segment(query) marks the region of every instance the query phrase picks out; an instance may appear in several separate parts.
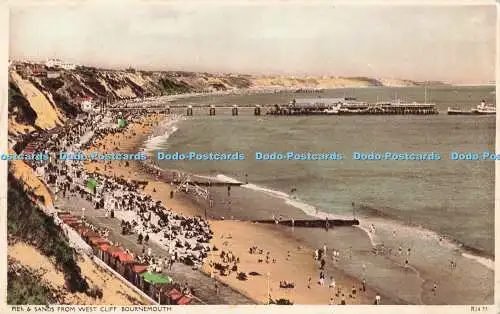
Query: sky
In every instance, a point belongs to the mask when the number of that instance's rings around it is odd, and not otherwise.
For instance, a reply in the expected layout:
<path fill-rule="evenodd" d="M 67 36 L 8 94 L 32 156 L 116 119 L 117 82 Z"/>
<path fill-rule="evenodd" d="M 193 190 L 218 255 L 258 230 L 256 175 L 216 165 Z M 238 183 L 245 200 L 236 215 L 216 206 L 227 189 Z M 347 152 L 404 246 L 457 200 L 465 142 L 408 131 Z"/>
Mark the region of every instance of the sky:
<path fill-rule="evenodd" d="M 10 22 L 10 59 L 43 60 L 54 57 L 79 64 L 110 68 L 123 68 L 131 66 L 137 69 L 154 70 L 174 70 L 300 76 L 367 76 L 377 78 L 395 78 L 415 80 L 436 80 L 459 84 L 480 84 L 495 81 L 496 23 L 496 9 L 494 5 L 464 6 L 444 6 L 346 5 L 321 2 L 303 3 L 298 2 L 263 4 L 185 2 L 173 2 L 167 5 L 81 5 L 23 6 L 11 7 Z"/>

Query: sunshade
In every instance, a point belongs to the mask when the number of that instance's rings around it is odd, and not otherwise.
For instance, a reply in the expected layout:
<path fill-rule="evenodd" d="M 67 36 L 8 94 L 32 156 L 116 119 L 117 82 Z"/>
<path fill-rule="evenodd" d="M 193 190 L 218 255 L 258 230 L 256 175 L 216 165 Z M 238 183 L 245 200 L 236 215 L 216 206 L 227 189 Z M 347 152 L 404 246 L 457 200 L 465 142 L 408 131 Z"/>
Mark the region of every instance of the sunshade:
<path fill-rule="evenodd" d="M 154 284 L 167 284 L 172 282 L 172 279 L 167 276 L 159 274 L 155 274 L 150 272 L 145 272 L 141 274 L 141 275 L 145 281 Z"/>

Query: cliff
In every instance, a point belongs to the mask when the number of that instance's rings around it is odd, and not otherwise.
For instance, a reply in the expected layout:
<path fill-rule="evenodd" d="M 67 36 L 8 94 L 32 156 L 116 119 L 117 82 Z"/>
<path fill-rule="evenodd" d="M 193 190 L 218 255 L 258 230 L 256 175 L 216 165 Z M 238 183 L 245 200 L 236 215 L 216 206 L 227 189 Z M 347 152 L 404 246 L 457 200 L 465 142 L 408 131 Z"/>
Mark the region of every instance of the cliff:
<path fill-rule="evenodd" d="M 62 229 L 54 223 L 51 217 L 47 216 L 29 200 L 28 194 L 35 195 L 32 189 L 13 175 L 9 174 L 8 179 L 8 209 L 7 213 L 8 251 L 8 269 L 7 300 L 8 304 L 110 304 L 133 305 L 149 304 L 150 303 L 115 277 L 100 268 L 88 257 L 77 253 L 69 244 L 63 235 Z M 99 300 L 92 297 L 88 290 L 95 287 L 104 290 L 103 298 Z"/>
<path fill-rule="evenodd" d="M 83 97 L 92 97 L 94 102 L 104 102 L 117 100 L 186 93 L 193 92 L 205 92 L 240 90 L 306 89 L 322 89 L 348 87 L 394 86 L 416 86 L 420 83 L 407 80 L 387 79 L 377 79 L 365 77 L 310 77 L 302 78 L 279 76 L 260 76 L 229 74 L 221 74 L 199 73 L 176 71 L 137 71 L 133 69 L 121 70 L 111 70 L 80 66 L 71 71 L 59 69 L 50 69 L 40 64 L 15 62 L 9 70 L 9 135 L 14 136 L 28 133 L 42 129 L 46 130 L 62 124 L 69 118 L 75 117 L 80 111 L 80 102 Z"/>

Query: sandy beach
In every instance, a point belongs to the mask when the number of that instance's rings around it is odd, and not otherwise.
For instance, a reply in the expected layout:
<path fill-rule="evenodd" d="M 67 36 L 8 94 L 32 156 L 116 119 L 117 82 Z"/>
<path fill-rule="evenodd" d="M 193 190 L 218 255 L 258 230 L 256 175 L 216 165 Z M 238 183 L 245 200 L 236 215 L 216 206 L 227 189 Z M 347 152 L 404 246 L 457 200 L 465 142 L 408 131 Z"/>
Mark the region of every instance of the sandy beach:
<path fill-rule="evenodd" d="M 314 260 L 314 248 L 308 247 L 304 242 L 294 238 L 276 226 L 256 224 L 247 221 L 229 220 L 209 220 L 214 236 L 210 244 L 219 250 L 209 252 L 209 256 L 204 262 L 203 271 L 210 275 L 214 270 L 210 262 L 221 262 L 220 251 L 230 252 L 240 260 L 238 271 L 226 276 L 214 275 L 217 279 L 239 291 L 260 303 L 266 303 L 268 284 L 271 297 L 275 300 L 282 298 L 288 299 L 295 304 L 329 304 L 332 297 L 335 304 L 339 304 L 344 300 L 346 304 L 373 304 L 377 292 L 367 286 L 366 292 L 360 292 L 362 285 L 360 281 L 345 274 L 331 265 L 332 252 L 327 247 L 327 270 L 323 287 L 318 283 L 320 271 L 318 261 Z M 188 216 L 203 216 L 204 212 L 189 196 L 176 193 L 173 199 L 168 196 L 175 187 L 160 181 L 150 174 L 143 171 L 137 162 L 131 162 L 127 168 L 124 161 L 108 161 L 104 170 L 104 162 L 89 162 L 85 165 L 88 171 L 130 179 L 130 180 L 149 181 L 143 192 L 149 195 L 177 213 Z M 135 153 L 148 134 L 159 123 L 164 121 L 165 117 L 154 115 L 144 117 L 139 123 L 131 123 L 123 133 L 108 135 L 98 142 L 90 151 L 111 151 Z M 291 289 L 280 288 L 280 281 L 294 282 L 295 288 Z M 236 272 L 245 272 L 248 276 L 247 280 L 238 280 Z M 250 247 L 257 247 L 262 253 L 249 254 Z M 336 289 L 328 288 L 332 275 L 336 284 Z M 266 263 L 266 253 L 269 252 L 269 263 Z M 217 207 L 211 213 L 217 217 Z M 358 292 L 350 297 L 353 288 Z M 255 277 L 248 273 L 258 273 Z M 311 277 L 310 287 L 307 286 Z"/>

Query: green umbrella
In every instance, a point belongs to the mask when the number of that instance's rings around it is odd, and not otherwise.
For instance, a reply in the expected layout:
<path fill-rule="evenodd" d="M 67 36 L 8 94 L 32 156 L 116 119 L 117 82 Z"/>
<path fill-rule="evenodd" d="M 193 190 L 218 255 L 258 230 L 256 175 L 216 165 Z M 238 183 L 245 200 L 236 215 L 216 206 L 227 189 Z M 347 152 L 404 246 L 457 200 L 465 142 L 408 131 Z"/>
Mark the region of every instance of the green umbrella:
<path fill-rule="evenodd" d="M 124 128 L 127 124 L 127 121 L 123 119 L 119 119 L 118 121 L 118 125 L 120 128 Z"/>
<path fill-rule="evenodd" d="M 92 178 L 88 180 L 87 185 L 88 189 L 92 192 L 95 193 L 95 190 L 97 186 L 97 181 L 94 179 Z"/>
<path fill-rule="evenodd" d="M 141 274 L 141 275 L 145 281 L 150 283 L 153 284 L 168 284 L 173 283 L 173 280 L 169 277 L 165 275 L 148 272 L 145 272 Z"/>

